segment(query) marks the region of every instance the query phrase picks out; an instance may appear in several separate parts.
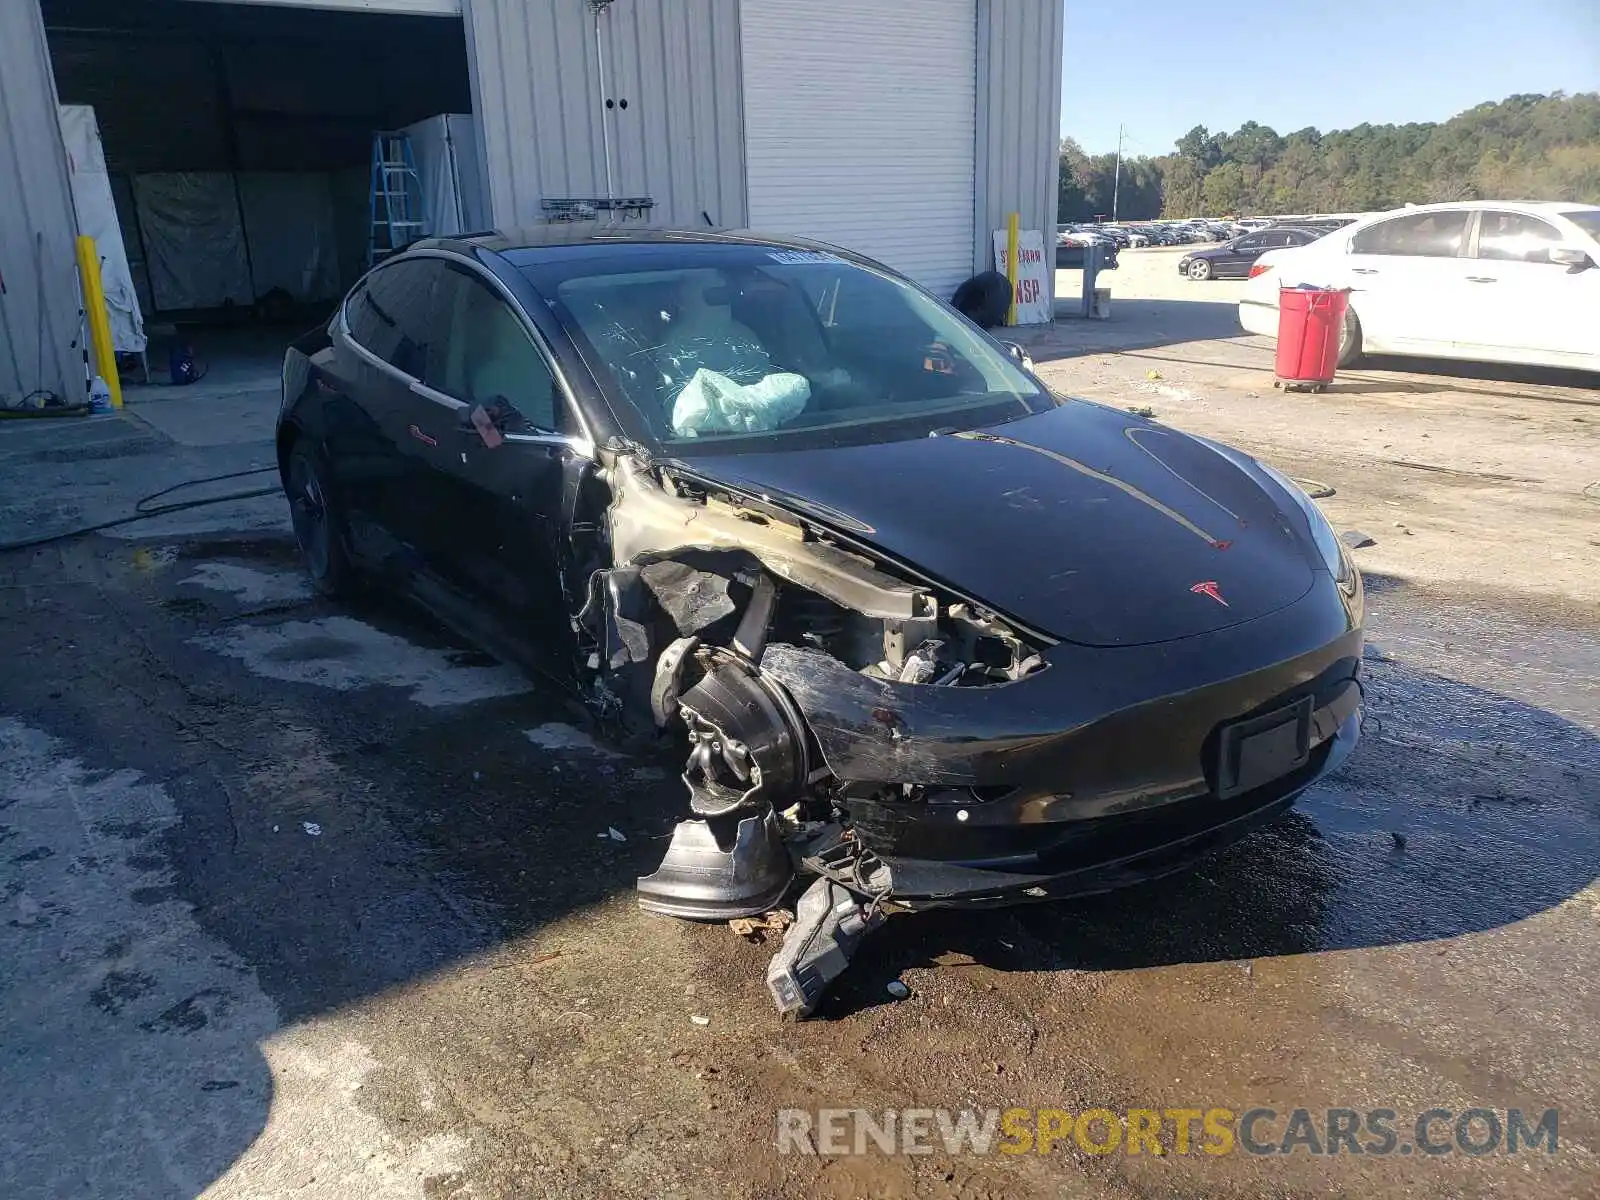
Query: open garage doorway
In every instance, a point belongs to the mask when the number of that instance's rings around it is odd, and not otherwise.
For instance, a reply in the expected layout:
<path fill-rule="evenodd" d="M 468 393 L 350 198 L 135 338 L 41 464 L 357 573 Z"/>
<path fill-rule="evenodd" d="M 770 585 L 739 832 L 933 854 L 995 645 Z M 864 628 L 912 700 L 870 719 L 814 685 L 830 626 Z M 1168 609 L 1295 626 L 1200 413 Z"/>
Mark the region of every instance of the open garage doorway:
<path fill-rule="evenodd" d="M 238 390 L 276 384 L 284 343 L 326 314 L 369 263 L 373 220 L 372 158 L 375 132 L 406 129 L 417 174 L 411 212 L 423 220 L 411 237 L 481 228 L 485 220 L 462 19 L 442 0 L 279 0 L 271 4 L 212 0 L 40 0 L 58 97 L 68 117 L 92 109 L 130 278 L 148 339 L 149 384 L 158 389 L 205 377 L 209 388 Z M 138 385 L 144 364 L 128 362 L 123 382 Z"/>

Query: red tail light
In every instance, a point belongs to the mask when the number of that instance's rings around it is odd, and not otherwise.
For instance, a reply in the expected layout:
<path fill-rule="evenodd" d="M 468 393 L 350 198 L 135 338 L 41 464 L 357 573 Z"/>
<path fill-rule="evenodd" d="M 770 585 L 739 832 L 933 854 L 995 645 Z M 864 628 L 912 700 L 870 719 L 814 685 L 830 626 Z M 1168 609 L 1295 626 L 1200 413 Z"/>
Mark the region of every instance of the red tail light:
<path fill-rule="evenodd" d="M 1272 270 L 1272 265 L 1258 262 L 1251 265 L 1248 277 L 1253 278 L 1266 273 Z"/>

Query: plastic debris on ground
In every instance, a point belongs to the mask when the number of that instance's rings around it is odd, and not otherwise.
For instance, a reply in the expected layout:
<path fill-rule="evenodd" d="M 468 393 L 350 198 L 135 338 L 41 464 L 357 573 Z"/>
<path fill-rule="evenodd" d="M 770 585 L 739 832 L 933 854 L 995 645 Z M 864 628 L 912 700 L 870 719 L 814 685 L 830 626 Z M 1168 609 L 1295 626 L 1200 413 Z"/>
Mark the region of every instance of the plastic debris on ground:
<path fill-rule="evenodd" d="M 704 1027 L 710 1025 L 710 1017 L 698 1014 L 692 1014 L 689 1019 L 694 1025 Z"/>
<path fill-rule="evenodd" d="M 891 996 L 897 999 L 903 999 L 908 998 L 911 994 L 910 988 L 900 980 L 896 979 L 889 982 L 886 989 Z"/>
<path fill-rule="evenodd" d="M 313 822 L 302 822 L 302 828 L 306 834 L 313 837 L 320 836 L 322 832 L 320 824 Z"/>
<path fill-rule="evenodd" d="M 757 943 L 764 941 L 767 933 L 780 934 L 793 923 L 793 915 L 786 910 L 776 909 L 755 917 L 735 918 L 729 921 L 729 927 L 734 934 Z"/>
<path fill-rule="evenodd" d="M 615 842 L 621 843 L 627 840 L 625 835 L 614 827 L 608 826 L 606 830 L 596 835 L 599 839 L 603 840 L 608 839 Z"/>

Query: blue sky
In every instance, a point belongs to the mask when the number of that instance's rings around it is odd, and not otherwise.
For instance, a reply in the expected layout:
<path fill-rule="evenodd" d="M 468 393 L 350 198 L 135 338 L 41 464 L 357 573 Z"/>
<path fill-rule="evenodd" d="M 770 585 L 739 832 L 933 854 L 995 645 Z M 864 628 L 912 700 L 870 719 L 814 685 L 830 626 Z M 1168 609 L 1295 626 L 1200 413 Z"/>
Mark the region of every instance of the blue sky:
<path fill-rule="evenodd" d="M 1230 131 L 1252 118 L 1285 133 L 1310 125 L 1326 130 L 1358 124 L 1442 120 L 1478 103 L 1524 92 L 1600 90 L 1600 0 L 1329 0 L 1248 6 L 1176 0 L 1066 0 L 1062 133 L 1076 138 L 1091 154 L 1116 150 L 1118 121 L 1126 124 L 1129 155 L 1170 153 L 1174 139 L 1197 124 Z"/>

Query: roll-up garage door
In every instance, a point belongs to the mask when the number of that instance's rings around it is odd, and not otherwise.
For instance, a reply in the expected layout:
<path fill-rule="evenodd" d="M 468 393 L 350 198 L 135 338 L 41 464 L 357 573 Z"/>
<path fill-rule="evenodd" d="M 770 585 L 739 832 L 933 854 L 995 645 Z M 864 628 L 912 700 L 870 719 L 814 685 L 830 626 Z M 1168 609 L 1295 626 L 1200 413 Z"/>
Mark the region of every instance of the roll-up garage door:
<path fill-rule="evenodd" d="M 921 0 L 915 5 L 864 4 L 857 0 L 743 0 L 740 6 L 750 228 L 805 236 L 846 246 L 892 265 L 946 298 L 973 271 L 974 231 L 976 21 L 975 0 Z"/>

